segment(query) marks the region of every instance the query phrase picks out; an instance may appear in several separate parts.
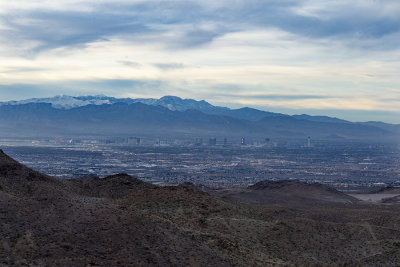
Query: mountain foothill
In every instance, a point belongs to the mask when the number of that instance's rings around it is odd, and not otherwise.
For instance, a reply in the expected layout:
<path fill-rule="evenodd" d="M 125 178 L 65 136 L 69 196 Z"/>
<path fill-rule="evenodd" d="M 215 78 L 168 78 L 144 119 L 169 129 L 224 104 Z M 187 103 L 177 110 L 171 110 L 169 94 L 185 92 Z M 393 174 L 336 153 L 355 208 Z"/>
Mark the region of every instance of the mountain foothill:
<path fill-rule="evenodd" d="M 246 188 L 211 189 L 204 186 L 187 183 L 176 186 L 157 186 L 125 174 L 118 174 L 102 178 L 91 176 L 74 179 L 58 179 L 35 171 L 19 163 L 0 150 L 0 266 L 7 266 L 398 266 L 400 262 L 400 217 L 397 203 L 367 203 L 323 185 L 289 181 L 263 181 Z"/>

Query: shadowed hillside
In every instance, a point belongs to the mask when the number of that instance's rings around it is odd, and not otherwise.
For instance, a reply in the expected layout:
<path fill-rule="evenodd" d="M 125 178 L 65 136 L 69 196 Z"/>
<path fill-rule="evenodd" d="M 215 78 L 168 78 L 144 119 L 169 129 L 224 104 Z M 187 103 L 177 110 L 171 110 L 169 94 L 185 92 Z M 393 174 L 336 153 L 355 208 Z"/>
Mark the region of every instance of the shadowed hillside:
<path fill-rule="evenodd" d="M 268 204 L 285 203 L 295 205 L 331 203 L 339 203 L 350 204 L 360 201 L 355 198 L 338 191 L 335 189 L 318 183 L 308 184 L 303 182 L 283 180 L 284 181 L 262 181 L 246 188 L 234 188 L 222 189 L 210 191 L 210 193 L 216 196 L 252 204 Z"/>
<path fill-rule="evenodd" d="M 244 190 L 248 193 L 258 192 L 265 195 L 280 192 L 287 196 L 294 195 L 298 203 L 279 201 L 255 206 L 213 196 L 192 186 L 157 187 L 124 174 L 104 178 L 88 177 L 82 179 L 60 180 L 38 173 L 16 162 L 0 151 L 0 265 L 5 266 L 303 266 L 395 266 L 400 264 L 399 250 L 400 246 L 400 218 L 397 205 L 371 205 L 350 201 L 345 204 L 316 200 L 319 194 L 351 200 L 343 194 L 321 185 L 308 185 L 291 182 L 262 182 Z M 299 196 L 312 192 L 315 205 L 310 205 L 311 198 L 302 205 Z"/>

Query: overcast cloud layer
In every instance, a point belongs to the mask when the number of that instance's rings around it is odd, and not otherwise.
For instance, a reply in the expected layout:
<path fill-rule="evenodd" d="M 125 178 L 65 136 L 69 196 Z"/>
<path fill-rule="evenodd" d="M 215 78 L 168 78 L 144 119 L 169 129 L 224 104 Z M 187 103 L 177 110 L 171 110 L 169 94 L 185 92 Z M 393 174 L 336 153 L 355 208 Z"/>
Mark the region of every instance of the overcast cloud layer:
<path fill-rule="evenodd" d="M 106 0 L 10 1 L 0 0 L 0 101 L 64 94 L 76 95 L 103 94 L 119 97 L 158 97 L 166 95 L 205 99 L 214 104 L 224 104 L 232 107 L 251 106 L 274 111 L 334 115 L 355 120 L 381 120 L 400 123 L 400 1 L 380 0 L 328 1 L 320 0 L 298 1 L 280 0 L 214 1 L 198 0 L 174 1 Z"/>

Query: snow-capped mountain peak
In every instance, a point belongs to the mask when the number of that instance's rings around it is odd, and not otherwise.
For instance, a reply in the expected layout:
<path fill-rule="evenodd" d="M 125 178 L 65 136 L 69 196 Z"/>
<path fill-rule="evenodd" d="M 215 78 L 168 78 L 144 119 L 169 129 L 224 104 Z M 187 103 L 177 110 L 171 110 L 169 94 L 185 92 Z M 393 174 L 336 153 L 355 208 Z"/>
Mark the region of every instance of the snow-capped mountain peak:
<path fill-rule="evenodd" d="M 69 109 L 88 105 L 93 104 L 95 105 L 110 104 L 110 101 L 107 99 L 103 99 L 96 97 L 89 99 L 83 100 L 76 97 L 65 95 L 59 95 L 49 98 L 33 98 L 24 100 L 16 101 L 12 101 L 0 103 L 0 105 L 19 105 L 31 103 L 47 103 L 51 104 L 54 108 L 63 109 Z"/>
<path fill-rule="evenodd" d="M 159 99 L 151 98 L 138 98 L 134 99 L 130 98 L 120 98 L 108 97 L 104 95 L 86 96 L 77 96 L 79 97 L 64 95 L 58 95 L 50 98 L 33 98 L 24 100 L 3 102 L 0 105 L 18 105 L 32 103 L 50 103 L 54 108 L 63 109 L 68 109 L 90 105 L 98 105 L 120 103 L 125 103 L 129 104 L 136 103 L 142 103 L 147 105 L 162 106 L 173 111 L 184 111 L 189 109 L 204 110 L 210 110 L 216 108 L 204 100 L 198 101 L 191 99 L 185 99 L 175 96 L 164 96 Z"/>

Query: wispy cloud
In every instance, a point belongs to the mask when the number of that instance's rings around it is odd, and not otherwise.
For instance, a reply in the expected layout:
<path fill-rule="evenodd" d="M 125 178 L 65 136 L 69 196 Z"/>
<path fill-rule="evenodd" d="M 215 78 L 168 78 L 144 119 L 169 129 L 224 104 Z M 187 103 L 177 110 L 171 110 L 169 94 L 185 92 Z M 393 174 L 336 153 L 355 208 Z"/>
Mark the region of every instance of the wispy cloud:
<path fill-rule="evenodd" d="M 152 65 L 162 70 L 170 70 L 183 69 L 184 67 L 184 65 L 180 63 L 156 63 Z"/>
<path fill-rule="evenodd" d="M 183 47 L 193 47 L 211 42 L 216 38 L 234 32 L 257 28 L 275 28 L 294 34 L 311 38 L 334 38 L 345 41 L 350 41 L 353 46 L 368 45 L 366 41 L 398 34 L 400 30 L 400 17 L 396 15 L 400 13 L 400 6 L 397 1 L 388 0 L 384 1 L 273 1 L 252 0 L 246 1 L 222 1 L 218 4 L 212 4 L 206 1 L 76 1 L 70 2 L 61 0 L 58 5 L 48 1 L 38 1 L 16 5 L 1 3 L 3 9 L 0 30 L 3 36 L 21 40 L 38 42 L 36 49 L 39 50 L 74 45 L 82 45 L 114 36 L 152 40 L 151 35 L 173 35 L 174 38 L 157 40 L 171 46 L 179 44 Z M 391 44 L 394 49 L 400 41 L 392 40 Z"/>
<path fill-rule="evenodd" d="M 118 61 L 117 62 L 117 63 L 122 64 L 122 65 L 134 68 L 140 68 L 142 65 L 139 63 L 133 61 L 125 60 L 120 60 Z"/>
<path fill-rule="evenodd" d="M 216 96 L 221 97 L 225 97 L 241 99 L 254 100 L 296 100 L 315 99 L 322 99 L 341 98 L 337 96 L 320 95 L 292 94 L 271 94 L 259 93 L 245 92 L 247 93 L 233 94 L 216 94 Z"/>

